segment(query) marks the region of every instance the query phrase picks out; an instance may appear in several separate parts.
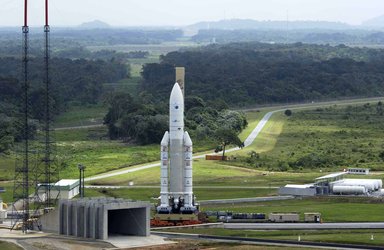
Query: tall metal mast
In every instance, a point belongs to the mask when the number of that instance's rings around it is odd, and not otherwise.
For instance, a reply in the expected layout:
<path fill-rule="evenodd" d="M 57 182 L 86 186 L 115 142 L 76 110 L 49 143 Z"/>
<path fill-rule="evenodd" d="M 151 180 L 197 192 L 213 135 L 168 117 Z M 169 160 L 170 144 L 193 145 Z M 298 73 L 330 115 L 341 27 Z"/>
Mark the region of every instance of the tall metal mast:
<path fill-rule="evenodd" d="M 44 78 L 45 86 L 45 124 L 44 128 L 45 132 L 45 148 L 44 157 L 45 171 L 46 203 L 46 207 L 51 206 L 51 154 L 52 153 L 51 144 L 50 128 L 51 118 L 50 111 L 51 113 L 51 103 L 50 98 L 51 94 L 50 87 L 49 62 L 50 56 L 49 40 L 50 36 L 50 27 L 48 21 L 48 0 L 45 0 L 45 24 L 44 28 L 45 38 L 45 53 L 44 57 L 45 63 L 45 80 Z"/>
<path fill-rule="evenodd" d="M 13 210 L 17 211 L 21 209 L 22 225 L 22 230 L 25 234 L 29 228 L 28 222 L 30 218 L 29 209 L 29 161 L 30 163 L 29 155 L 30 151 L 29 138 L 30 137 L 29 130 L 30 129 L 29 124 L 29 86 L 28 68 L 29 54 L 29 29 L 27 21 L 27 11 L 28 9 L 27 0 L 24 0 L 24 25 L 22 26 L 23 42 L 23 47 L 22 62 L 23 68 L 22 72 L 23 90 L 23 129 L 24 127 L 23 136 L 23 143 L 21 151 L 21 156 L 17 163 L 16 161 L 15 172 L 15 178 L 14 191 L 13 198 L 14 196 Z M 17 222 L 17 221 L 13 225 L 13 229 Z"/>

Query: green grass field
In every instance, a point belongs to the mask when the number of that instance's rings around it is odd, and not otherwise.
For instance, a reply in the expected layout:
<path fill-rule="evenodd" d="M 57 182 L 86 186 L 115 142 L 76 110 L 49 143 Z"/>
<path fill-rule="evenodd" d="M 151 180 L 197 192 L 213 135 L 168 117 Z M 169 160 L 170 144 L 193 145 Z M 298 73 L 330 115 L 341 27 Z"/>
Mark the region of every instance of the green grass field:
<path fill-rule="evenodd" d="M 138 93 L 138 87 L 140 83 L 141 79 L 140 76 L 141 66 L 136 65 L 135 67 L 131 66 L 131 75 L 133 75 L 129 78 L 123 79 L 117 82 L 111 83 L 106 83 L 103 85 L 106 93 L 117 91 L 115 92 L 123 92 L 128 93 L 132 96 L 136 96 Z M 108 112 L 107 111 L 106 109 L 104 113 Z"/>
<path fill-rule="evenodd" d="M 265 231 L 261 230 L 235 230 L 215 228 L 216 229 L 202 228 L 194 228 L 192 229 L 180 229 L 164 230 L 166 231 L 170 231 L 178 233 L 205 234 L 209 235 L 238 237 L 280 240 L 286 240 L 297 241 L 299 236 L 301 241 L 320 242 L 355 244 L 379 246 L 384 246 L 384 230 L 377 229 L 367 230 L 304 230 L 269 230 Z M 371 238 L 373 234 L 373 241 Z"/>
<path fill-rule="evenodd" d="M 383 221 L 384 217 L 382 213 L 383 201 L 371 199 L 364 197 L 315 197 L 313 198 L 307 198 L 291 200 L 275 201 L 262 202 L 252 203 L 216 205 L 205 205 L 202 210 L 223 211 L 228 211 L 250 213 L 265 213 L 267 214 L 271 212 L 300 212 L 302 217 L 304 212 L 320 212 L 324 222 L 366 222 Z"/>
<path fill-rule="evenodd" d="M 371 150 L 377 153 L 384 145 L 380 142 L 381 132 L 381 116 L 375 115 L 374 103 L 367 107 L 362 105 L 349 107 L 340 105 L 317 109 L 316 108 L 302 111 L 294 110 L 292 117 L 287 117 L 281 112 L 275 113 L 260 134 L 257 141 L 249 147 L 229 154 L 237 158 L 229 162 L 199 160 L 194 160 L 194 177 L 195 193 L 200 200 L 225 198 L 257 197 L 277 194 L 276 187 L 291 183 L 311 183 L 315 178 L 333 172 L 337 167 L 305 168 L 283 172 L 263 166 L 258 167 L 244 161 L 253 150 L 261 155 L 256 163 L 276 165 L 281 161 L 312 152 L 320 152 L 331 145 L 334 152 L 350 150 L 351 157 L 360 157 Z M 60 161 L 66 163 L 60 176 L 64 178 L 77 178 L 77 164 L 81 163 L 87 166 L 86 177 L 135 165 L 159 160 L 159 145 L 135 146 L 105 139 L 106 127 L 99 128 L 56 131 L 57 150 L 60 156 Z M 221 206 L 206 206 L 203 210 L 231 210 L 245 212 L 297 211 L 302 212 L 322 212 L 325 221 L 383 221 L 380 211 L 382 203 L 372 203 L 364 199 L 349 200 L 306 199 L 300 200 Z M 87 196 L 98 196 L 102 195 L 151 201 L 159 195 L 159 187 L 136 187 L 137 186 L 159 186 L 160 168 L 152 168 L 136 172 L 94 181 L 89 184 L 102 185 L 118 185 L 127 186 L 131 180 L 134 184 L 135 188 L 111 189 L 87 189 Z M 248 112 L 247 116 L 250 125 L 240 136 L 243 140 L 268 110 L 261 108 L 259 112 Z M 5 181 L 13 178 L 12 156 L 3 156 L 0 165 Z M 82 111 L 72 110 L 58 121 L 63 125 L 74 124 L 79 117 L 79 113 L 87 112 L 85 107 Z M 195 141 L 195 151 L 204 151 L 214 146 Z M 101 110 L 91 107 L 91 113 L 100 115 Z M 4 200 L 10 200 L 11 196 L 9 192 L 2 194 Z M 384 178 L 383 172 L 376 172 L 374 178 Z M 4 182 L 1 184 L 11 191 L 12 185 Z M 358 145 L 357 151 L 353 152 L 350 145 Z M 361 123 L 356 123 L 362 118 L 366 118 Z M 345 119 L 347 111 L 349 116 Z"/>
<path fill-rule="evenodd" d="M 240 198 L 255 197 L 259 197 L 268 196 L 276 194 L 276 189 L 271 189 L 267 188 L 263 189 L 251 189 L 243 188 L 230 189 L 210 187 L 204 187 L 194 186 L 194 194 L 201 200 L 211 200 L 220 198 L 221 199 L 228 199 L 236 197 Z M 104 196 L 116 197 L 121 198 L 137 200 L 142 200 L 149 201 L 152 203 L 156 203 L 156 198 L 159 198 L 160 188 L 158 187 L 137 187 L 133 186 L 133 187 L 117 189 L 107 188 L 87 188 L 85 192 L 87 197 Z"/>
<path fill-rule="evenodd" d="M 23 248 L 13 243 L 4 241 L 0 241 L 0 249 L 7 250 L 22 250 Z"/>
<path fill-rule="evenodd" d="M 298 173 L 270 172 L 262 170 L 245 168 L 232 166 L 220 161 L 208 161 L 204 159 L 195 159 L 193 164 L 194 171 L 194 175 L 193 177 L 195 185 L 226 186 L 238 186 L 245 185 L 248 187 L 275 187 L 291 183 L 305 183 L 312 182 L 317 177 L 318 177 L 328 173 L 320 173 L 306 172 Z M 94 181 L 89 183 L 97 185 L 127 185 L 128 181 L 133 181 L 137 185 L 157 185 L 160 178 L 160 167 L 156 167 L 139 171 Z"/>
<path fill-rule="evenodd" d="M 94 106 L 73 106 L 68 109 L 65 113 L 63 113 L 55 118 L 54 124 L 53 124 L 55 128 L 65 127 L 82 126 L 98 124 L 101 124 L 105 115 L 107 111 L 107 108 L 100 105 L 96 105 Z"/>

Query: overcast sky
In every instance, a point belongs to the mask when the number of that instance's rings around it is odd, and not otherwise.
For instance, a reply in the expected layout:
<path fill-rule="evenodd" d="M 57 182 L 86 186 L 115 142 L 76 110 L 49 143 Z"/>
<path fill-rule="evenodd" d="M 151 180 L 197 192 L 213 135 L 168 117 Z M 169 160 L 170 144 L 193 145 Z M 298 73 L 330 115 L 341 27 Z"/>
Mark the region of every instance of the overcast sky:
<path fill-rule="evenodd" d="M 242 18 L 248 18 L 258 20 L 288 20 L 314 20 L 338 21 L 353 24 L 359 24 L 363 21 L 384 14 L 384 0 L 50 0 L 50 24 L 58 26 L 73 26 L 97 19 L 108 23 L 114 26 L 154 26 L 167 25 L 178 26 L 190 24 L 201 21 L 215 21 L 223 19 Z M 23 0 L 0 0 L 0 26 L 22 26 L 23 20 Z M 43 25 L 43 18 L 44 0 L 29 0 L 29 26 Z"/>

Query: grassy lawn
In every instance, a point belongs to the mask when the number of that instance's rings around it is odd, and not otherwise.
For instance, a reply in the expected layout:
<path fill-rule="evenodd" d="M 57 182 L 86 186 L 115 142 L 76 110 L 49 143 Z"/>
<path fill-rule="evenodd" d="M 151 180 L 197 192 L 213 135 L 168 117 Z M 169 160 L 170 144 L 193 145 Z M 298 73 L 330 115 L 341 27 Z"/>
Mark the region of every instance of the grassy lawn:
<path fill-rule="evenodd" d="M 14 184 L 13 186 L 13 181 L 0 181 L 0 186 L 5 188 L 6 191 L 4 193 L 0 193 L 0 199 L 7 203 L 12 201 L 13 199 L 13 190 Z"/>
<path fill-rule="evenodd" d="M 133 74 L 131 78 L 127 78 L 114 83 L 105 83 L 104 86 L 106 92 L 111 92 L 115 91 L 120 92 L 126 92 L 134 96 L 138 93 L 138 87 L 140 83 L 141 79 L 140 74 L 141 67 L 140 65 L 140 69 L 137 67 L 133 67 L 132 66 L 131 71 L 135 71 L 131 74 Z"/>
<path fill-rule="evenodd" d="M 62 141 L 57 143 L 57 152 L 60 157 L 59 161 L 65 163 L 60 175 L 64 178 L 77 178 L 77 164 L 80 163 L 86 166 L 86 176 L 92 176 L 97 174 L 106 172 L 147 162 L 155 161 L 159 158 L 158 153 L 158 145 L 136 146 L 129 145 L 116 141 L 100 140 L 98 141 Z"/>
<path fill-rule="evenodd" d="M 14 153 L 10 153 L 12 154 L 0 154 L 0 181 L 7 180 L 12 180 L 14 177 L 15 161 L 15 157 Z"/>
<path fill-rule="evenodd" d="M 204 187 L 194 186 L 194 193 L 199 200 L 225 199 L 236 198 L 258 197 L 274 195 L 276 194 L 276 189 L 243 189 L 239 188 L 233 189 L 229 189 L 210 187 Z M 130 188 L 112 189 L 100 189 L 90 188 L 86 189 L 87 196 L 107 196 L 114 197 L 137 200 L 142 200 L 154 202 L 156 201 L 153 199 L 159 197 L 160 187 L 128 187 Z"/>
<path fill-rule="evenodd" d="M 22 250 L 23 248 L 13 243 L 4 241 L 0 241 L 0 249 L 7 250 Z"/>
<path fill-rule="evenodd" d="M 250 146 L 242 150 L 230 154 L 241 157 L 237 161 L 228 163 L 236 165 L 273 171 L 293 171 L 297 172 L 304 171 L 338 171 L 348 167 L 363 167 L 378 171 L 384 170 L 383 160 L 384 145 L 381 140 L 384 129 L 384 121 L 383 108 L 376 102 L 371 103 L 334 105 L 302 110 L 293 110 L 292 116 L 288 117 L 281 112 L 275 113 L 259 135 L 258 140 Z M 258 153 L 257 157 L 251 159 L 250 150 Z"/>
<path fill-rule="evenodd" d="M 291 183 L 308 183 L 313 182 L 314 179 L 328 173 L 322 172 L 304 172 L 298 173 L 288 172 L 270 172 L 262 170 L 232 166 L 220 161 L 208 161 L 204 159 L 195 159 L 193 163 L 193 179 L 195 185 L 226 186 L 240 186 L 245 185 L 249 187 L 275 187 Z M 128 181 L 133 181 L 137 185 L 158 185 L 160 174 L 160 167 L 153 167 L 155 168 L 146 169 L 139 171 L 107 178 L 94 181 L 89 183 L 100 185 L 127 185 Z"/>
<path fill-rule="evenodd" d="M 88 125 L 101 124 L 105 115 L 107 111 L 107 108 L 99 105 L 93 106 L 74 106 L 70 107 L 68 111 L 56 117 L 54 123 L 54 127 L 58 128 L 61 127 L 84 126 Z"/>
<path fill-rule="evenodd" d="M 383 246 L 384 244 L 384 230 L 377 229 L 367 230 L 311 230 L 270 230 L 266 231 L 258 230 L 235 230 L 215 228 L 195 228 L 191 229 L 179 229 L 165 230 L 180 233 L 205 234 L 210 235 L 240 237 L 279 240 L 290 240 L 297 241 L 299 235 L 301 241 L 321 242 L 338 243 Z M 370 239 L 373 234 L 373 240 Z"/>

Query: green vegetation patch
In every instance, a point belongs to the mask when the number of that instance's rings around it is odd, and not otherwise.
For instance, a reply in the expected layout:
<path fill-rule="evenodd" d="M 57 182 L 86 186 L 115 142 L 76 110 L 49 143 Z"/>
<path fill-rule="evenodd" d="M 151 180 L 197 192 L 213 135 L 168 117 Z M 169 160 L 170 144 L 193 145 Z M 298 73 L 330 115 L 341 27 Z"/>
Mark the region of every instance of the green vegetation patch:
<path fill-rule="evenodd" d="M 109 171 L 153 161 L 158 159 L 158 145 L 138 146 L 131 145 L 119 142 L 120 141 L 105 141 L 102 140 L 98 141 L 74 141 L 76 142 L 69 141 L 67 142 L 63 141 L 57 143 L 57 154 L 60 156 L 59 161 L 64 163 L 60 176 L 64 178 L 77 178 L 78 174 L 77 169 L 77 164 L 82 163 L 86 168 L 85 173 L 86 177 Z"/>
<path fill-rule="evenodd" d="M 288 117 L 281 113 L 274 114 L 259 137 L 255 144 L 250 147 L 253 151 L 246 156 L 232 163 L 233 164 L 256 168 L 279 171 L 291 170 L 295 171 L 310 170 L 341 170 L 348 167 L 361 167 L 373 170 L 383 170 L 384 154 L 384 145 L 381 139 L 384 126 L 384 110 L 382 102 L 341 106 L 334 105 L 326 107 L 320 107 L 312 110 L 292 111 L 292 115 Z"/>
<path fill-rule="evenodd" d="M 299 236 L 301 241 L 320 242 L 354 244 L 366 245 L 383 246 L 384 244 L 384 235 L 383 237 L 384 230 L 377 229 L 361 230 L 362 229 L 354 230 L 289 230 L 270 230 L 266 231 L 260 230 L 237 230 L 214 228 L 194 228 L 192 229 L 184 228 L 168 230 L 170 229 L 165 230 L 180 233 L 204 234 L 209 235 L 238 237 L 255 238 L 277 240 L 286 240 L 297 241 Z"/>
<path fill-rule="evenodd" d="M 13 243 L 4 241 L 0 241 L 0 249 L 9 250 L 22 250 L 23 248 Z"/>
<path fill-rule="evenodd" d="M 64 127 L 83 126 L 99 124 L 103 124 L 103 119 L 107 111 L 107 108 L 100 105 L 84 105 L 80 106 L 71 106 L 68 111 L 65 112 L 56 117 L 54 122 L 54 126 L 59 128 Z"/>
<path fill-rule="evenodd" d="M 204 187 L 194 186 L 194 193 L 196 196 L 198 201 L 201 200 L 224 199 L 242 198 L 253 197 L 267 196 L 276 194 L 276 189 L 258 189 L 236 188 L 227 188 Z M 136 187 L 132 186 L 132 187 L 121 188 L 117 189 L 111 188 L 86 188 L 87 196 L 105 196 L 114 197 L 137 200 L 142 200 L 155 202 L 160 195 L 160 187 Z M 91 192 L 88 195 L 88 190 Z"/>
<path fill-rule="evenodd" d="M 384 201 L 379 199 L 371 198 L 347 197 L 315 197 L 313 198 L 307 198 L 290 200 L 274 201 L 252 203 L 217 205 L 207 205 L 203 207 L 203 210 L 223 211 L 229 211 L 247 213 L 264 213 L 268 214 L 272 212 L 300 212 L 302 217 L 304 212 L 320 212 L 324 222 L 375 222 L 383 220 L 382 209 Z"/>

